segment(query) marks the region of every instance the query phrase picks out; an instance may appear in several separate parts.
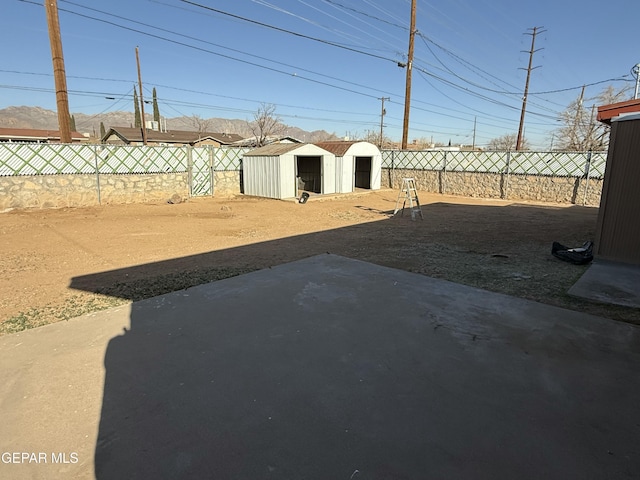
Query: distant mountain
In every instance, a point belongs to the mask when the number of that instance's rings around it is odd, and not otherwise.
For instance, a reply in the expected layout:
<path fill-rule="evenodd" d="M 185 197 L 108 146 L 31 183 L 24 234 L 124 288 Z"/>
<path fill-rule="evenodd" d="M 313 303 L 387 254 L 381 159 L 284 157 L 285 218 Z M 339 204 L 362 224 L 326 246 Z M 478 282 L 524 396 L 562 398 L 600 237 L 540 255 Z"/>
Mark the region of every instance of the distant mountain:
<path fill-rule="evenodd" d="M 57 130 L 58 126 L 57 112 L 39 107 L 21 106 L 11 106 L 0 110 L 0 127 L 44 129 Z M 90 134 L 92 136 L 99 135 L 101 121 L 107 130 L 112 126 L 133 126 L 134 120 L 134 114 L 130 112 L 117 111 L 93 115 L 71 112 L 75 119 L 77 131 Z M 235 133 L 244 137 L 248 137 L 253 135 L 245 120 L 237 119 L 209 118 L 211 119 L 199 119 L 200 123 L 206 126 L 206 131 L 218 133 Z M 285 134 L 306 142 L 315 142 L 336 139 L 335 135 L 322 130 L 309 132 L 296 127 L 288 126 Z M 184 117 L 166 118 L 166 124 L 167 130 L 198 130 L 192 117 Z M 146 115 L 147 120 L 152 120 L 152 116 Z"/>

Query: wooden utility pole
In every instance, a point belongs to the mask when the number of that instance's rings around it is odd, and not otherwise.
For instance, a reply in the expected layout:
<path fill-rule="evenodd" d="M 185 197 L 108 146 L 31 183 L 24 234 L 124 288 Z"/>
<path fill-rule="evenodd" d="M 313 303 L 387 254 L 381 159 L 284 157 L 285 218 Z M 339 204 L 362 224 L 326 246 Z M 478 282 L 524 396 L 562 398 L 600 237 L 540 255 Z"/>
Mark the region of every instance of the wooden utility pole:
<path fill-rule="evenodd" d="M 411 15 L 409 40 L 408 59 L 406 67 L 406 85 L 404 111 L 403 128 L 403 134 L 402 138 L 401 149 L 406 149 L 408 141 L 408 134 L 410 110 L 411 89 L 412 79 L 412 66 L 414 55 L 414 41 L 416 30 L 415 26 L 416 20 L 416 0 L 411 0 Z"/>
<path fill-rule="evenodd" d="M 386 113 L 384 106 L 385 99 L 386 100 L 390 100 L 390 97 L 383 97 L 379 99 L 382 101 L 381 105 L 381 109 L 380 130 L 380 137 L 379 148 L 382 149 L 383 145 L 383 125 L 384 116 Z"/>
<path fill-rule="evenodd" d="M 544 32 L 538 29 L 543 27 L 541 27 L 533 27 L 532 33 L 526 33 L 532 36 L 531 50 L 529 52 L 529 62 L 527 70 L 527 74 L 524 93 L 518 133 L 516 144 L 516 151 L 519 151 L 523 142 L 523 131 L 527 100 L 531 72 L 533 69 L 539 67 L 532 67 L 533 54 L 537 51 L 534 49 L 536 34 Z"/>
<path fill-rule="evenodd" d="M 139 50 L 137 46 L 135 50 L 136 51 L 137 73 L 138 73 L 139 87 L 140 92 L 139 97 L 140 106 L 141 114 L 142 133 L 143 145 L 147 145 L 146 125 L 145 118 L 144 106 L 143 95 L 143 89 L 141 77 L 141 73 L 139 57 Z"/>
<path fill-rule="evenodd" d="M 44 4 L 46 12 L 52 59 L 54 74 L 54 78 L 56 93 L 57 111 L 61 143 L 71 143 L 70 118 L 68 100 L 68 95 L 60 29 L 57 2 L 57 0 L 44 0 Z"/>
<path fill-rule="evenodd" d="M 476 134 L 476 129 L 477 121 L 477 117 L 474 117 L 474 122 L 473 135 L 472 146 L 472 150 L 474 150 L 475 152 Z"/>
<path fill-rule="evenodd" d="M 583 111 L 584 95 L 586 86 L 583 85 L 580 96 L 577 103 L 575 113 L 573 130 L 571 133 L 571 139 L 572 147 L 577 151 L 581 150 L 579 134 L 580 127 L 583 121 L 582 116 Z"/>

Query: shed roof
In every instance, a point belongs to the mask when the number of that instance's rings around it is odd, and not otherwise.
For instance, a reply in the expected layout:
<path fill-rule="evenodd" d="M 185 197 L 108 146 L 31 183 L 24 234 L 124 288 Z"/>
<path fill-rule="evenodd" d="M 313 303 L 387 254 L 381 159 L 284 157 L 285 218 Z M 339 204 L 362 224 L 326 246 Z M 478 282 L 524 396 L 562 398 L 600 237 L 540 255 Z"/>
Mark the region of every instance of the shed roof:
<path fill-rule="evenodd" d="M 626 113 L 640 113 L 640 98 L 602 106 L 598 106 L 597 120 L 610 125 L 613 118 Z"/>
<path fill-rule="evenodd" d="M 314 144 L 338 156 L 344 156 L 351 146 L 357 143 L 362 143 L 357 141 L 327 141 L 323 142 L 318 142 Z"/>

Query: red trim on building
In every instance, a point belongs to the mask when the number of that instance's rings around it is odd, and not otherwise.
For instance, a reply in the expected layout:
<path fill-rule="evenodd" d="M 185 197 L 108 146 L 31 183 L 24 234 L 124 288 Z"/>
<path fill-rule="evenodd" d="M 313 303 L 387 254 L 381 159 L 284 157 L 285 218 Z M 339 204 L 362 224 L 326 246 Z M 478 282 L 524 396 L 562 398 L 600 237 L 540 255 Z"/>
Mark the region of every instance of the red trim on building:
<path fill-rule="evenodd" d="M 613 118 L 625 113 L 640 113 L 640 98 L 598 107 L 597 120 L 610 125 Z"/>

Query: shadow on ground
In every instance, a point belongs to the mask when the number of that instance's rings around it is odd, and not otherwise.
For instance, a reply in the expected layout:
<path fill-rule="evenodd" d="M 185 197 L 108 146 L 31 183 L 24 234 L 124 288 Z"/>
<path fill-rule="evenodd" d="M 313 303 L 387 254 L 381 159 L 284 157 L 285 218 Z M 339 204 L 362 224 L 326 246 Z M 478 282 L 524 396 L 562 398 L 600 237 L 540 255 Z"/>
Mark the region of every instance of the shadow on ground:
<path fill-rule="evenodd" d="M 582 272 L 554 260 L 548 251 L 553 239 L 576 244 L 592 234 L 596 219 L 591 210 L 526 206 L 474 207 L 473 218 L 451 203 L 424 206 L 425 221 L 389 216 L 390 212 L 380 212 L 380 221 L 73 278 L 71 288 L 136 300 L 131 307 L 130 329 L 110 341 L 105 358 L 105 385 L 95 461 L 96 478 L 359 478 L 416 478 L 428 475 L 429 463 L 435 461 L 435 478 L 565 478 L 578 471 L 616 472 L 619 478 L 627 478 L 639 463 L 638 451 L 621 443 L 640 427 L 640 421 L 617 438 L 612 433 L 604 436 L 622 455 L 610 469 L 604 443 L 581 444 L 581 437 L 598 438 L 597 429 L 608 428 L 609 415 L 586 405 L 566 423 L 557 421 L 583 403 L 579 395 L 594 396 L 603 387 L 616 390 L 602 368 L 593 386 L 582 380 L 609 348 L 587 332 L 580 333 L 580 314 L 549 308 L 535 317 L 552 318 L 561 338 L 557 344 L 533 328 L 508 325 L 522 313 L 525 323 L 534 306 L 519 299 L 506 320 L 501 317 L 500 302 L 510 302 L 507 297 L 457 286 L 430 283 L 402 272 L 361 266 L 356 276 L 343 264 L 315 265 L 313 260 L 274 266 L 328 252 L 426 274 L 435 266 L 466 278 L 499 272 L 494 282 L 516 283 L 519 291 L 536 275 L 549 275 L 550 269 L 576 277 Z M 265 270 L 147 300 L 137 300 L 258 268 Z M 456 232 L 438 226 L 441 217 L 465 222 L 464 229 L 471 241 L 464 243 Z M 637 331 L 628 325 L 618 327 L 621 336 L 638 343 Z M 504 356 L 491 357 L 491 342 L 499 337 Z M 500 323 L 510 335 L 484 328 L 484 321 Z M 606 332 L 605 320 L 586 316 L 599 332 Z M 565 339 L 562 318 L 566 316 L 574 332 Z M 441 329 L 449 334 L 438 340 L 432 335 Z M 530 357 L 531 340 L 541 351 Z M 467 396 L 471 399 L 454 406 L 453 401 Z M 456 295 L 443 294 L 451 287 Z"/>

